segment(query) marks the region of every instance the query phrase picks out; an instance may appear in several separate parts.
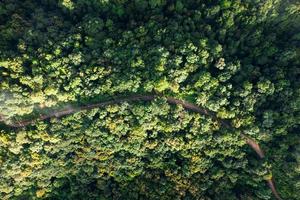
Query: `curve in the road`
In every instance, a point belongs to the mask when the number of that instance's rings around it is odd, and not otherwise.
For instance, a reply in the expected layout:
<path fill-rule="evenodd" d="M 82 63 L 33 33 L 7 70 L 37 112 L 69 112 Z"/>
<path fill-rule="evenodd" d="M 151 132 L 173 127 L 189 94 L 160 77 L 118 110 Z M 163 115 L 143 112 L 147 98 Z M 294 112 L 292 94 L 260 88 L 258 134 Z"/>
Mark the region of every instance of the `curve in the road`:
<path fill-rule="evenodd" d="M 189 110 L 205 115 L 209 116 L 220 123 L 227 128 L 232 128 L 229 122 L 225 120 L 219 119 L 214 112 L 209 111 L 194 104 L 189 102 L 174 98 L 174 97 L 160 95 L 154 94 L 149 94 L 147 95 L 135 95 L 124 97 L 116 97 L 112 100 L 104 101 L 105 102 L 96 103 L 85 105 L 75 108 L 69 108 L 57 111 L 51 113 L 46 115 L 42 115 L 34 119 L 30 120 L 18 121 L 10 123 L 5 123 L 7 126 L 15 128 L 21 128 L 33 124 L 38 120 L 43 120 L 55 117 L 55 118 L 59 118 L 63 116 L 78 112 L 84 110 L 89 110 L 94 108 L 103 107 L 109 105 L 116 104 L 124 102 L 143 101 L 151 101 L 158 97 L 162 97 L 166 98 L 166 99 L 169 104 L 182 105 L 185 109 Z M 264 153 L 257 142 L 253 139 L 247 136 L 242 131 L 240 134 L 245 141 L 256 153 L 260 159 L 264 159 Z M 272 178 L 267 180 L 266 180 L 268 185 L 276 199 L 281 200 L 281 198 L 276 190 L 274 182 Z"/>

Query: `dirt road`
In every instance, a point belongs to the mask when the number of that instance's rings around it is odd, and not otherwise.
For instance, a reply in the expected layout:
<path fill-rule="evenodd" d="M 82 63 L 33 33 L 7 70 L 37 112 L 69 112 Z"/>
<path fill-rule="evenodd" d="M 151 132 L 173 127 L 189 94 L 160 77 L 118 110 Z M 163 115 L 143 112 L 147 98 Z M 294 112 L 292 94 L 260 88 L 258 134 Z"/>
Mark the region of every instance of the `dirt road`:
<path fill-rule="evenodd" d="M 24 127 L 34 123 L 38 120 L 43 120 L 55 117 L 55 118 L 59 118 L 64 116 L 84 110 L 89 110 L 95 108 L 103 107 L 108 105 L 117 104 L 124 102 L 145 101 L 151 101 L 158 97 L 165 97 L 168 103 L 178 105 L 182 105 L 186 109 L 198 113 L 212 117 L 215 120 L 219 121 L 223 126 L 227 128 L 232 128 L 228 121 L 217 118 L 216 113 L 207 110 L 196 105 L 192 103 L 171 97 L 154 94 L 149 94 L 147 95 L 135 95 L 124 97 L 114 97 L 114 99 L 102 102 L 85 105 L 75 108 L 69 108 L 61 110 L 54 111 L 51 113 L 46 115 L 42 115 L 36 118 L 31 120 L 27 120 L 10 123 L 6 123 L 6 125 L 11 127 L 18 128 Z M 257 142 L 253 139 L 247 136 L 243 133 L 241 133 L 241 136 L 246 142 L 257 154 L 260 159 L 264 159 L 264 153 Z M 270 180 L 266 180 L 268 185 L 276 199 L 281 200 L 281 199 L 275 187 L 273 179 L 268 179 Z"/>

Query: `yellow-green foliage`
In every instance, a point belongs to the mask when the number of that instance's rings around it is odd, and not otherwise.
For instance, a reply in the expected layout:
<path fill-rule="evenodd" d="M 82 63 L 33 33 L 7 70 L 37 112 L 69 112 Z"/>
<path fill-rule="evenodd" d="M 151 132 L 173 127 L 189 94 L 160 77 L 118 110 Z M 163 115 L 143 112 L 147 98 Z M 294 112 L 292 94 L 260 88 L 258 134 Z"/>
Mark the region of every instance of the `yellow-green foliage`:
<path fill-rule="evenodd" d="M 300 117 L 299 40 L 300 20 L 299 3 L 294 0 L 250 0 L 246 1 L 226 0 L 189 1 L 177 0 L 1 0 L 0 6 L 0 199 L 199 199 L 212 200 L 243 199 L 272 199 L 272 194 L 264 182 L 264 178 L 280 179 L 277 185 L 280 194 L 284 199 L 299 200 L 299 168 L 298 137 Z M 219 119 L 227 119 L 234 129 L 225 128 L 215 119 L 185 110 L 180 106 L 169 105 L 163 97 L 150 102 L 131 102 L 77 113 L 57 119 L 48 119 L 22 129 L 12 129 L 4 124 L 29 119 L 64 108 L 71 108 L 121 96 L 133 94 L 157 93 L 188 101 L 215 113 Z M 239 136 L 242 131 L 258 141 L 267 154 L 262 163 Z"/>

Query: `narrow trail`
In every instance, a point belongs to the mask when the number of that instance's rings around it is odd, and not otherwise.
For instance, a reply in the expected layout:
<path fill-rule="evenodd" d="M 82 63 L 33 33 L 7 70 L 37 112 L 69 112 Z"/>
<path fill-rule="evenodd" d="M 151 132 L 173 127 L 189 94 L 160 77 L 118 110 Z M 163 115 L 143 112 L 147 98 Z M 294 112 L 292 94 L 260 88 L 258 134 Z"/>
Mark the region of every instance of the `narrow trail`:
<path fill-rule="evenodd" d="M 33 124 L 39 120 L 45 120 L 51 118 L 58 118 L 84 110 L 88 110 L 114 104 L 117 104 L 125 102 L 146 101 L 151 101 L 158 97 L 162 97 L 166 98 L 167 102 L 170 104 L 178 105 L 182 105 L 186 109 L 204 115 L 209 116 L 220 123 L 227 128 L 232 128 L 229 121 L 220 119 L 216 116 L 216 113 L 207 110 L 196 105 L 192 103 L 171 97 L 155 94 L 150 94 L 146 95 L 135 95 L 124 97 L 116 97 L 115 99 L 102 102 L 84 105 L 76 108 L 69 108 L 52 112 L 52 113 L 45 115 L 41 115 L 34 119 L 30 120 L 18 121 L 11 123 L 6 123 L 4 122 L 7 126 L 15 128 L 21 128 Z M 245 141 L 256 153 L 260 159 L 264 159 L 264 153 L 257 142 L 253 139 L 247 136 L 242 131 L 240 134 Z M 276 190 L 274 181 L 271 177 L 271 179 L 266 180 L 268 186 L 271 190 L 276 199 L 281 200 L 281 198 Z"/>

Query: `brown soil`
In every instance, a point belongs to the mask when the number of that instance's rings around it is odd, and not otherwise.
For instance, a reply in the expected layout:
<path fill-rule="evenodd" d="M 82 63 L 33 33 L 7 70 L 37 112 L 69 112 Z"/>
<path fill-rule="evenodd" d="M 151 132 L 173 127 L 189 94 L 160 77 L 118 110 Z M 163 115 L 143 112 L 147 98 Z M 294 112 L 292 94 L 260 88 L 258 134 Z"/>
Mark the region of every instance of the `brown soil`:
<path fill-rule="evenodd" d="M 268 185 L 271 190 L 273 194 L 276 198 L 276 199 L 281 200 L 282 200 L 277 191 L 275 187 L 275 184 L 273 179 L 268 179 L 270 180 L 267 180 Z"/>
<path fill-rule="evenodd" d="M 34 123 L 38 120 L 43 120 L 55 117 L 55 118 L 59 118 L 63 116 L 78 112 L 84 110 L 89 110 L 94 108 L 103 107 L 108 105 L 122 103 L 122 102 L 145 101 L 149 101 L 153 100 L 157 97 L 165 97 L 168 103 L 178 105 L 182 105 L 185 109 L 189 110 L 205 115 L 209 116 L 218 121 L 226 128 L 230 128 L 231 126 L 229 122 L 225 120 L 218 119 L 215 113 L 207 110 L 189 102 L 178 99 L 171 97 L 167 97 L 160 95 L 152 94 L 147 95 L 135 95 L 124 97 L 117 97 L 113 100 L 97 103 L 85 105 L 77 108 L 71 108 L 55 111 L 47 115 L 42 115 L 36 119 L 20 121 L 7 124 L 6 125 L 11 127 L 18 128 L 24 127 Z M 264 153 L 257 142 L 253 139 L 247 136 L 243 133 L 241 133 L 241 136 L 246 142 L 257 154 L 260 159 L 264 159 Z M 267 180 L 268 185 L 276 199 L 281 200 L 281 199 L 275 187 L 273 179 Z"/>
<path fill-rule="evenodd" d="M 256 152 L 258 156 L 262 159 L 264 158 L 264 153 L 256 141 L 252 139 L 245 135 L 246 134 L 241 133 L 241 135 L 245 140 L 248 145 Z"/>

